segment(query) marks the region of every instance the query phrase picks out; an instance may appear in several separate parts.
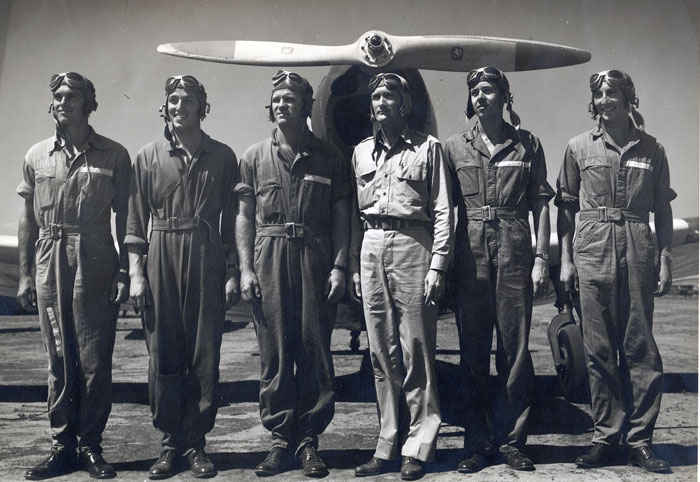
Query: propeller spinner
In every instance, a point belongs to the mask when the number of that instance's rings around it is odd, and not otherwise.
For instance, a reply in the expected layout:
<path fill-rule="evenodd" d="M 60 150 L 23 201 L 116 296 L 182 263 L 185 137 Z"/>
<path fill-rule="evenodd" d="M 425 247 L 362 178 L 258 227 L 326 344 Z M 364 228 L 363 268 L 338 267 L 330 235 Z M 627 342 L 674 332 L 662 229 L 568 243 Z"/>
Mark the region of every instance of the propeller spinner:
<path fill-rule="evenodd" d="M 361 65 L 376 69 L 404 69 L 408 68 L 463 72 L 486 65 L 492 65 L 504 71 L 518 71 L 550 68 L 585 63 L 591 58 L 590 52 L 580 49 L 556 44 L 526 40 L 477 36 L 405 36 L 391 35 L 381 31 L 368 31 L 352 44 L 329 46 L 263 41 L 201 41 L 161 44 L 157 47 L 158 52 L 169 55 L 213 62 L 249 65 L 284 66 Z"/>

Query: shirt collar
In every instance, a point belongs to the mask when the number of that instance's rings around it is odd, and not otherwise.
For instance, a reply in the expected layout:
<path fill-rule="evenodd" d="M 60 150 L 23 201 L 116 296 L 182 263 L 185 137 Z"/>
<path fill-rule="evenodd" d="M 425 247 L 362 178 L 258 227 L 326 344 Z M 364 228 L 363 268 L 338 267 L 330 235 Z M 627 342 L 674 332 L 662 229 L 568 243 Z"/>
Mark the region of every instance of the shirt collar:
<path fill-rule="evenodd" d="M 307 129 L 306 129 L 299 152 L 299 156 L 310 156 L 313 151 L 314 137 L 312 133 Z M 271 138 L 273 146 L 278 147 L 279 145 L 279 127 L 274 127 L 272 131 Z"/>
<path fill-rule="evenodd" d="M 602 122 L 598 122 L 597 124 L 590 132 L 591 137 L 595 140 L 602 136 L 609 137 L 609 135 L 606 130 Z M 630 125 L 632 129 L 630 137 L 628 143 L 634 143 L 638 142 L 641 138 L 641 133 L 640 129 L 635 126 L 630 119 Z"/>
<path fill-rule="evenodd" d="M 106 150 L 108 147 L 105 138 L 97 134 L 91 126 L 89 126 L 89 132 L 85 144 L 86 148 L 91 148 L 99 150 Z M 67 143 L 64 137 L 60 136 L 58 132 L 56 132 L 53 137 L 53 141 L 49 153 L 49 155 L 66 147 Z"/>
<path fill-rule="evenodd" d="M 388 150 L 388 149 L 385 143 L 383 131 L 382 131 L 381 127 L 375 127 L 375 133 L 374 138 L 375 146 L 375 150 L 382 148 Z M 412 135 L 412 131 L 406 126 L 399 135 L 399 139 L 405 143 L 410 146 L 414 146 L 414 140 Z"/>
<path fill-rule="evenodd" d="M 200 144 L 197 150 L 193 155 L 193 157 L 199 157 L 202 153 L 211 151 L 212 142 L 211 137 L 207 135 L 204 131 L 201 131 L 201 139 Z M 181 150 L 181 148 L 176 146 L 174 142 L 168 140 L 168 150 L 171 155 Z"/>

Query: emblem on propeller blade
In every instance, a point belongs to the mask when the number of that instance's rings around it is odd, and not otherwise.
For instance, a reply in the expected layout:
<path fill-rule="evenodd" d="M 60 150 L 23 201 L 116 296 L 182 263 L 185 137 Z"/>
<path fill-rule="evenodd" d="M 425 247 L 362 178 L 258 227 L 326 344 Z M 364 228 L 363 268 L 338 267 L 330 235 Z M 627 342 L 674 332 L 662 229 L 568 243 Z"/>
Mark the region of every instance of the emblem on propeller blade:
<path fill-rule="evenodd" d="M 382 67 L 388 64 L 393 59 L 394 55 L 393 49 L 391 44 L 384 33 L 375 31 L 370 31 L 365 34 L 361 48 L 363 55 L 363 59 L 366 64 L 373 67 Z"/>

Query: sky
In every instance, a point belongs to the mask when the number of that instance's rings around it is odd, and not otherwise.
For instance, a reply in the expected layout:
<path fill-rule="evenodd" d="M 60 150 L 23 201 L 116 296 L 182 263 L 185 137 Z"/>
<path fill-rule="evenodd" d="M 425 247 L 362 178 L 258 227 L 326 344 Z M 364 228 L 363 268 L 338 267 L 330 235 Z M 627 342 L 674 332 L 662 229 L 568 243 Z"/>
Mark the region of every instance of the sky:
<path fill-rule="evenodd" d="M 559 43 L 589 50 L 593 60 L 580 66 L 508 74 L 522 126 L 540 137 L 546 153 L 549 181 L 554 185 L 567 140 L 593 125 L 586 108 L 590 98 L 587 81 L 591 73 L 613 67 L 628 71 L 634 80 L 647 130 L 665 146 L 671 169 L 671 182 L 679 197 L 673 203 L 675 217 L 698 216 L 698 104 L 699 80 L 698 7 L 693 0 L 660 2 L 652 0 L 593 1 L 571 0 L 553 1 L 461 0 L 407 1 L 351 0 L 299 1 L 229 0 L 130 0 L 0 0 L 0 153 L 4 175 L 0 176 L 0 234 L 15 234 L 20 199 L 15 193 L 25 152 L 34 143 L 53 134 L 53 124 L 47 112 L 49 100 L 48 79 L 52 73 L 73 70 L 85 74 L 95 83 L 99 107 L 90 120 L 97 131 L 122 143 L 134 157 L 139 147 L 163 134 L 158 108 L 163 102 L 164 78 L 174 73 L 192 73 L 205 84 L 213 110 L 202 126 L 211 136 L 230 145 L 238 153 L 269 134 L 271 127 L 263 107 L 269 99 L 270 79 L 275 68 L 212 64 L 164 56 L 154 52 L 157 44 L 176 41 L 241 39 L 286 41 L 330 45 L 352 43 L 366 30 L 377 29 L 400 35 L 433 34 L 501 36 Z M 438 121 L 439 136 L 444 139 L 464 127 L 465 77 L 463 73 L 422 71 Z M 308 67 L 296 69 L 316 87 L 328 68 Z"/>

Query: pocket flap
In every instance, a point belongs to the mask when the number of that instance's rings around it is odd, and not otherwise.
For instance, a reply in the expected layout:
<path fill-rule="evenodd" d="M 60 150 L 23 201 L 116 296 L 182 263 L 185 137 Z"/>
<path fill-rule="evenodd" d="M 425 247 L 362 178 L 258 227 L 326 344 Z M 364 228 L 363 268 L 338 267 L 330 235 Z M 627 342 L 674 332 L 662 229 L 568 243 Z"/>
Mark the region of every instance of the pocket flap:
<path fill-rule="evenodd" d="M 604 156 L 594 156 L 585 159 L 583 163 L 583 170 L 587 169 L 591 167 L 610 167 L 608 159 Z"/>
<path fill-rule="evenodd" d="M 411 181 L 421 181 L 425 180 L 426 176 L 426 171 L 423 165 L 419 163 L 418 163 L 407 166 L 398 173 L 397 176 L 399 179 Z"/>

